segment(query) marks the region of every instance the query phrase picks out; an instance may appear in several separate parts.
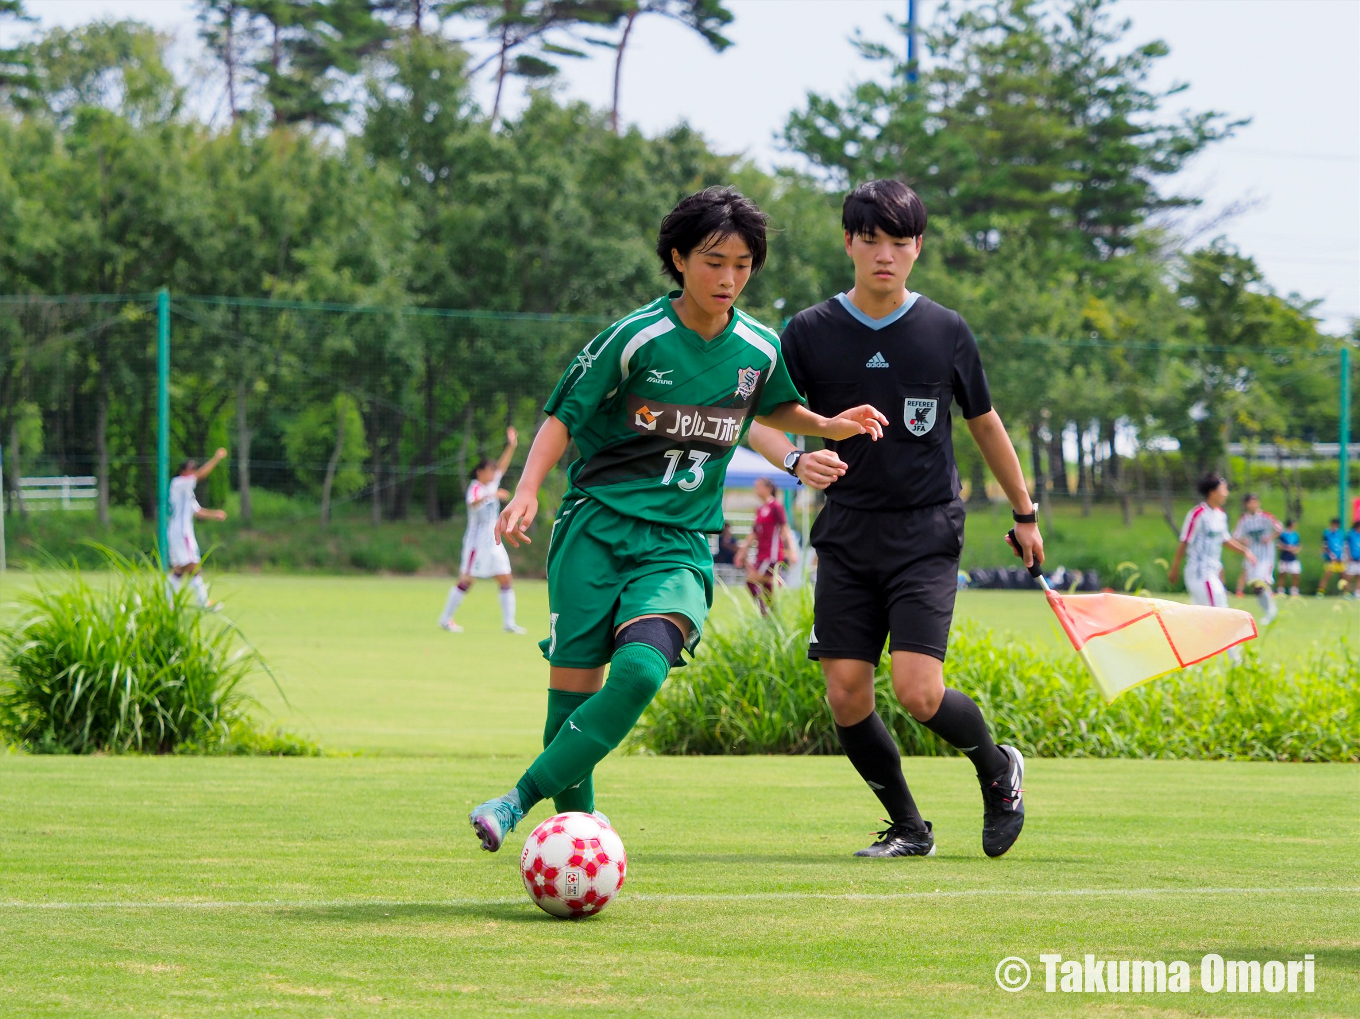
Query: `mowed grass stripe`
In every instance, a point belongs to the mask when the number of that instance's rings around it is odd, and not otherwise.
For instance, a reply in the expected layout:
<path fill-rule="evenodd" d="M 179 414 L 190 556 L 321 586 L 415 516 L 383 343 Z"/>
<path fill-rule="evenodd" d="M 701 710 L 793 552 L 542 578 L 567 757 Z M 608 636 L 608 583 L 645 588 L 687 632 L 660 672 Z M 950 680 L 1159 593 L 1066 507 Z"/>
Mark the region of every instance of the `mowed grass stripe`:
<path fill-rule="evenodd" d="M 1360 887 L 1301 886 L 1297 887 L 1146 888 L 1011 889 L 989 888 L 882 893 L 778 892 L 722 893 L 629 893 L 625 887 L 626 898 L 639 901 L 718 902 L 809 900 L 844 901 L 877 901 L 987 897 L 1012 898 L 1196 896 L 1230 895 L 1234 896 L 1345 895 L 1360 894 Z M 528 902 L 523 896 L 478 898 L 472 897 L 430 900 L 345 899 L 341 900 L 161 901 L 137 902 L 110 901 L 32 902 L 0 902 L 0 909 L 68 910 L 243 909 L 300 909 L 360 907 L 383 908 L 502 905 Z"/>
<path fill-rule="evenodd" d="M 499 633 L 494 584 L 474 589 L 458 636 L 433 627 L 448 581 L 233 577 L 214 589 L 276 667 L 295 707 L 284 723 L 360 756 L 298 760 L 0 757 L 0 1014 L 32 1016 L 286 1016 L 290 1019 L 355 1019 L 414 1015 L 860 1019 L 872 1017 L 1041 1019 L 1093 1015 L 1277 1017 L 1360 1015 L 1360 798 L 1360 766 L 1118 760 L 1033 760 L 1026 775 L 1028 819 L 1023 837 L 1003 860 L 986 860 L 980 848 L 981 802 L 966 759 L 906 759 L 907 779 L 942 848 L 931 860 L 857 861 L 849 853 L 871 842 L 881 808 L 844 758 L 610 758 L 598 772 L 599 804 L 623 834 L 631 869 L 621 900 L 594 921 L 562 924 L 539 912 L 524 895 L 516 867 L 520 842 L 552 806 L 539 805 L 499 855 L 481 853 L 465 822 L 469 807 L 513 784 L 540 744 L 546 670 L 530 638 Z M 1049 950 L 1124 958 L 1290 958 L 1316 953 L 1319 993 L 1308 1001 L 1263 995 L 1095 1001 L 999 991 L 993 973 L 1000 958 Z M 539 591 L 523 584 L 524 622 L 546 628 Z M 1038 596 L 997 594 L 991 608 L 1045 607 Z"/>

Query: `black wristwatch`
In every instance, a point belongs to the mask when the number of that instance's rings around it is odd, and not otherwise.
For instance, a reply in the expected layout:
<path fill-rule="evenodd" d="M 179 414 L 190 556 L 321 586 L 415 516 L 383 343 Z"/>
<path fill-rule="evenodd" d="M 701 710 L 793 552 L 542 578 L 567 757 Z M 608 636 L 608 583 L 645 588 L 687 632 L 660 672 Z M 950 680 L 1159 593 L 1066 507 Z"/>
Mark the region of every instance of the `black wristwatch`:
<path fill-rule="evenodd" d="M 799 461 L 806 451 L 795 449 L 786 454 L 783 463 L 785 471 L 797 479 L 796 469 Z M 802 484 L 801 479 L 799 479 L 799 484 Z"/>
<path fill-rule="evenodd" d="M 1037 503 L 1030 512 L 1026 514 L 1022 514 L 1012 510 L 1012 516 L 1015 523 L 1037 523 Z"/>

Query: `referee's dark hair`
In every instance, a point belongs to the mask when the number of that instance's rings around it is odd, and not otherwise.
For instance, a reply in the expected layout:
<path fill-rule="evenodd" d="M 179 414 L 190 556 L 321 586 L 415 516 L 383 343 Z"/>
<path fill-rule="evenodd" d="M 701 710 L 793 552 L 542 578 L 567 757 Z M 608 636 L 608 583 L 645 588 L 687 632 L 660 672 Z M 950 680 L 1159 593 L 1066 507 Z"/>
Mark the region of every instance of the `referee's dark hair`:
<path fill-rule="evenodd" d="M 664 272 L 683 287 L 683 275 L 673 263 L 672 249 L 687 257 L 694 250 L 706 251 L 736 233 L 746 242 L 752 257 L 752 275 L 758 273 L 765 263 L 767 255 L 767 217 L 755 204 L 731 186 L 711 186 L 684 199 L 662 220 L 656 248 Z"/>
<path fill-rule="evenodd" d="M 843 204 L 842 223 L 844 231 L 851 236 L 871 237 L 880 229 L 888 236 L 901 238 L 922 236 L 927 224 L 927 213 L 923 202 L 913 190 L 901 181 L 888 179 L 863 182 L 848 194 Z"/>
<path fill-rule="evenodd" d="M 1198 492 L 1202 497 L 1207 498 L 1209 494 L 1218 488 L 1223 483 L 1225 479 L 1215 472 L 1209 472 L 1202 476 L 1197 483 L 1196 488 Z"/>

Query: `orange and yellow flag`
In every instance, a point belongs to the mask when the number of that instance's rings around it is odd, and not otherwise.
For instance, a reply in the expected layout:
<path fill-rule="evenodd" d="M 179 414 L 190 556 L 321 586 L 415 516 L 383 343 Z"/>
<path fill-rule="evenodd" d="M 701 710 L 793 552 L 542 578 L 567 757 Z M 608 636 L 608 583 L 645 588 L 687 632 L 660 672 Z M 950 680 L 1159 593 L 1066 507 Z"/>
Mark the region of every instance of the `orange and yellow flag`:
<path fill-rule="evenodd" d="M 1147 681 L 1207 659 L 1258 635 L 1253 615 L 1243 610 L 1191 605 L 1146 597 L 1114 594 L 1063 595 L 1044 586 L 1048 600 L 1068 638 L 1085 661 L 1105 699 L 1112 702 L 1120 693 Z"/>

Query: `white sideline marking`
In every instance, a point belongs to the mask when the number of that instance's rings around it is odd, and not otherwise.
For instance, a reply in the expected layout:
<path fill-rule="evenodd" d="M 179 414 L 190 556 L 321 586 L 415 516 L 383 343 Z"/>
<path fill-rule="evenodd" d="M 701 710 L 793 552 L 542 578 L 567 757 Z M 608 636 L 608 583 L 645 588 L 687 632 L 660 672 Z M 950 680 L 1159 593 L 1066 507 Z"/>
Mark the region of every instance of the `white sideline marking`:
<path fill-rule="evenodd" d="M 1360 894 L 1360 887 L 1301 886 L 1276 888 L 1256 887 L 1183 888 L 1098 888 L 1019 890 L 1001 888 L 878 893 L 773 892 L 692 894 L 660 893 L 634 893 L 626 898 L 644 901 L 695 901 L 826 900 L 867 901 L 991 897 L 1058 898 L 1065 897 L 1136 897 L 1226 895 L 1273 895 Z M 511 904 L 525 901 L 523 897 L 459 898 L 444 900 L 271 900 L 207 901 L 199 900 L 51 902 L 0 901 L 0 909 L 21 910 L 95 910 L 118 909 L 136 910 L 179 909 L 194 910 L 344 908 L 367 907 L 424 907 Z"/>

